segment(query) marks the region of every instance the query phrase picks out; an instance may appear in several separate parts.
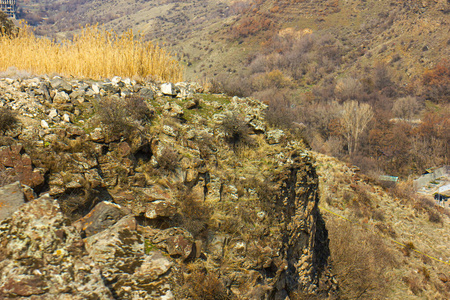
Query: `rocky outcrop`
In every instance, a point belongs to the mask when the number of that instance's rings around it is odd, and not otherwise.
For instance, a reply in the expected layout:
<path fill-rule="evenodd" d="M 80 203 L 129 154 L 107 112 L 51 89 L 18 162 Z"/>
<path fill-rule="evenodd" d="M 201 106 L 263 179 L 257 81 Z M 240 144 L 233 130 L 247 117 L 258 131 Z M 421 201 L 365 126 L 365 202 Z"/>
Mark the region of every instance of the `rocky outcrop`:
<path fill-rule="evenodd" d="M 60 211 L 56 200 L 44 196 L 23 205 L 9 218 L 0 223 L 0 239 L 1 243 L 0 258 L 0 294 L 2 299 L 31 299 L 114 299 L 112 294 L 103 282 L 101 270 L 90 257 L 85 254 L 84 243 L 75 228 L 68 225 L 67 220 Z"/>
<path fill-rule="evenodd" d="M 48 193 L 35 200 L 27 196 L 5 215 L 0 230 L 2 249 L 0 257 L 1 290 L 6 297 L 64 297 L 83 289 L 95 299 L 202 299 L 202 288 L 211 284 L 222 298 L 261 299 L 288 299 L 294 295 L 331 294 L 334 288 L 327 266 L 329 253 L 327 231 L 318 209 L 318 181 L 313 162 L 302 141 L 290 139 L 289 133 L 268 127 L 264 120 L 265 105 L 253 99 L 203 94 L 197 85 L 189 83 L 166 84 L 140 83 L 116 77 L 109 81 L 69 80 L 57 78 L 0 79 L 0 103 L 21 114 L 21 127 L 7 133 L 1 161 L 3 168 L 17 175 L 22 183 L 32 186 L 38 194 Z M 108 119 L 102 119 L 99 109 L 104 101 L 110 105 L 119 105 L 124 115 L 110 114 Z M 118 124 L 122 130 L 112 130 Z M 18 258 L 20 267 L 14 269 Z"/>

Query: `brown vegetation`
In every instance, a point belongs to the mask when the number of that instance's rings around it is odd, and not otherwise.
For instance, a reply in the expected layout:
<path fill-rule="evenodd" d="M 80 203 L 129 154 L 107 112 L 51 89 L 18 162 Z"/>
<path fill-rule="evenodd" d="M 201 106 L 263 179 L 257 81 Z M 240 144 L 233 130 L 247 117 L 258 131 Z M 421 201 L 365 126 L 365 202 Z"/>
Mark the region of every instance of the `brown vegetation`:
<path fill-rule="evenodd" d="M 17 126 L 17 125 L 19 121 L 15 113 L 8 108 L 4 107 L 0 107 L 0 131 L 4 134 L 9 130 L 10 130 Z"/>
<path fill-rule="evenodd" d="M 393 252 L 388 249 L 381 238 L 373 234 L 354 227 L 345 221 L 332 220 L 334 222 L 328 222 L 327 227 L 329 231 L 331 255 L 333 267 L 338 280 L 340 284 L 340 296 L 344 299 L 381 299 L 386 292 L 386 283 L 387 278 L 386 271 L 394 266 L 396 260 Z"/>

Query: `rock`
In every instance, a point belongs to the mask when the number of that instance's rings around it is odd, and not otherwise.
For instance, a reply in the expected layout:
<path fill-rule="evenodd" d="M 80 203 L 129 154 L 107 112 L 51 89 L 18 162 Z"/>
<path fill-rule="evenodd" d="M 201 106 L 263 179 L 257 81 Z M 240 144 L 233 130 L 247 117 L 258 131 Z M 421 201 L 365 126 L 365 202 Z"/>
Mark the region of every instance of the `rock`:
<path fill-rule="evenodd" d="M 11 168 L 10 171 L 20 182 L 33 188 L 40 187 L 44 182 L 44 177 L 38 169 L 33 170 L 32 162 L 29 156 L 24 153 L 22 154 L 22 144 L 15 144 L 17 145 L 0 147 L 0 170 L 7 167 Z"/>
<path fill-rule="evenodd" d="M 70 123 L 70 118 L 68 114 L 66 112 L 63 116 L 63 121 L 67 123 Z"/>
<path fill-rule="evenodd" d="M 86 248 L 89 254 L 101 268 L 105 282 L 113 289 L 118 299 L 134 299 L 132 294 L 139 294 L 141 299 L 161 299 L 172 294 L 170 282 L 170 274 L 172 262 L 158 251 L 151 251 L 147 256 L 144 251 L 144 242 L 142 236 L 136 232 L 136 222 L 133 216 L 126 216 L 111 227 L 99 233 L 86 238 Z"/>
<path fill-rule="evenodd" d="M 70 98 L 68 94 L 62 91 L 57 91 L 53 99 L 53 102 L 57 104 L 65 104 L 70 102 Z"/>
<path fill-rule="evenodd" d="M 105 137 L 101 128 L 95 128 L 90 134 L 90 138 L 92 141 L 99 142 L 104 140 L 105 138 Z"/>
<path fill-rule="evenodd" d="M 177 133 L 174 128 L 168 125 L 163 125 L 162 128 L 162 132 L 167 135 L 173 137 L 177 137 L 178 134 Z"/>
<path fill-rule="evenodd" d="M 84 217 L 73 224 L 79 231 L 83 231 L 88 237 L 94 234 L 96 234 L 110 227 L 116 223 L 126 215 L 130 213 L 130 211 L 116 204 L 109 202 L 102 201 L 98 204 Z"/>
<path fill-rule="evenodd" d="M 80 89 L 73 91 L 69 96 L 71 97 L 69 98 L 76 101 L 80 104 L 83 103 L 85 99 L 84 98 L 86 95 L 86 91 L 82 89 Z"/>
<path fill-rule="evenodd" d="M 188 100 L 190 101 L 187 101 L 185 105 L 186 109 L 192 109 L 197 108 L 199 104 L 198 99 L 197 101 L 193 100 Z"/>
<path fill-rule="evenodd" d="M 179 118 L 183 116 L 183 111 L 182 107 L 175 103 L 171 102 L 167 102 L 163 107 L 163 114 L 167 115 L 171 117 L 175 117 Z"/>
<path fill-rule="evenodd" d="M 152 238 L 152 243 L 158 246 L 163 248 L 167 251 L 170 256 L 174 256 L 176 257 L 180 256 L 184 259 L 187 259 L 191 254 L 193 250 L 194 245 L 194 241 L 192 235 L 184 229 L 175 227 L 161 231 Z"/>
<path fill-rule="evenodd" d="M 92 87 L 91 87 L 94 94 L 99 94 L 100 92 L 100 88 L 98 84 L 96 83 L 92 84 Z"/>
<path fill-rule="evenodd" d="M 63 79 L 58 77 L 54 77 L 50 82 L 51 87 L 59 92 L 70 93 L 72 92 L 72 86 L 64 80 Z"/>
<path fill-rule="evenodd" d="M 58 116 L 58 113 L 56 109 L 51 109 L 48 115 L 49 118 L 53 120 L 55 118 Z"/>
<path fill-rule="evenodd" d="M 4 186 L 0 188 L 0 221 L 9 217 L 23 204 L 25 203 L 25 199 L 20 182 L 17 182 Z"/>
<path fill-rule="evenodd" d="M 176 92 L 174 84 L 170 83 L 165 83 L 160 86 L 160 87 L 162 94 L 170 96 L 176 96 L 177 93 Z"/>
<path fill-rule="evenodd" d="M 87 255 L 84 249 L 83 242 L 74 227 L 69 226 L 60 211 L 57 202 L 47 197 L 42 197 L 21 206 L 17 212 L 0 224 L 0 295 L 2 299 L 22 297 L 31 297 L 28 299 L 74 299 L 78 300 L 95 298 L 96 299 L 114 299 L 110 291 L 103 281 L 100 270 Z"/>
<path fill-rule="evenodd" d="M 135 273 L 135 277 L 139 280 L 140 283 L 148 283 L 157 279 L 158 277 L 163 275 L 169 271 L 173 264 L 170 260 L 169 260 L 159 251 L 151 251 L 145 258 L 140 267 Z"/>
<path fill-rule="evenodd" d="M 49 87 L 47 83 L 41 83 L 40 90 L 41 90 L 45 100 L 48 101 L 52 101 L 52 99 L 50 95 Z"/>
<path fill-rule="evenodd" d="M 41 120 L 40 124 L 43 129 L 48 129 L 49 128 L 49 124 L 44 120 Z"/>
<path fill-rule="evenodd" d="M 277 129 L 275 130 L 271 130 L 266 133 L 266 139 L 269 144 L 278 144 L 284 140 L 285 138 L 285 134 L 283 130 Z"/>
<path fill-rule="evenodd" d="M 154 92 L 149 88 L 142 88 L 139 92 L 139 96 L 143 98 L 147 101 L 155 99 L 154 98 Z"/>
<path fill-rule="evenodd" d="M 122 81 L 121 77 L 117 76 L 114 76 L 111 80 L 112 83 L 116 85 L 120 85 L 118 84 L 121 83 L 121 79 Z"/>
<path fill-rule="evenodd" d="M 150 219 L 155 219 L 163 217 L 173 217 L 175 214 L 177 210 L 175 206 L 171 203 L 164 200 L 157 200 L 147 204 L 147 209 L 144 216 Z"/>
<path fill-rule="evenodd" d="M 105 83 L 101 85 L 101 89 L 105 91 L 108 94 L 116 94 L 120 92 L 120 88 L 116 85 L 110 84 L 112 83 Z"/>

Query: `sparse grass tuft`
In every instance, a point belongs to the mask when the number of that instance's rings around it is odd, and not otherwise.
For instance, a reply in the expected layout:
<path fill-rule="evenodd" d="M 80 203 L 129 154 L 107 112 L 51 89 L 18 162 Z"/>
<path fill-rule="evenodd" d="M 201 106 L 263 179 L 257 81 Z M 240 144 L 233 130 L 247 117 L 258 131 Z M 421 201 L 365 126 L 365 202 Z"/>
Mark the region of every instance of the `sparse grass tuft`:
<path fill-rule="evenodd" d="M 40 74 L 49 74 L 56 73 L 68 76 L 96 78 L 118 76 L 148 78 L 165 81 L 181 81 L 183 72 L 182 68 L 179 63 L 172 58 L 168 52 L 150 42 L 146 42 L 141 38 L 136 38 L 131 30 L 119 35 L 113 31 L 106 31 L 94 26 L 84 28 L 82 32 L 74 37 L 73 41 L 65 40 L 58 42 L 43 38 L 36 37 L 27 25 L 15 36 L 0 36 L 0 71 L 4 71 L 13 66 Z"/>
<path fill-rule="evenodd" d="M 218 276 L 214 273 L 208 272 L 204 270 L 197 267 L 188 276 L 184 276 L 181 288 L 180 287 L 179 293 L 182 293 L 181 297 L 184 299 L 213 300 L 228 300 L 233 298 L 229 293 Z"/>
<path fill-rule="evenodd" d="M 0 131 L 4 134 L 9 130 L 14 128 L 18 124 L 19 120 L 14 112 L 7 108 L 2 107 L 1 109 L 0 107 Z"/>

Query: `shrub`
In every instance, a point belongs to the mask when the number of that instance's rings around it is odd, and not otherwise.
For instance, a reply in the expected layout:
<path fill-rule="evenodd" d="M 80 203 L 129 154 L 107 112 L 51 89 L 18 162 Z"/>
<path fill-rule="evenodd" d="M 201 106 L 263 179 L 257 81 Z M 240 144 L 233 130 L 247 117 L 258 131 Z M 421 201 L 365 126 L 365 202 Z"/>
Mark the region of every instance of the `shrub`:
<path fill-rule="evenodd" d="M 0 131 L 4 134 L 9 130 L 14 128 L 18 123 L 18 119 L 15 113 L 9 109 L 7 108 L 2 107 L 1 109 L 0 107 Z"/>
<path fill-rule="evenodd" d="M 388 249 L 381 238 L 364 230 L 355 227 L 351 224 L 341 220 L 332 219 L 326 223 L 329 232 L 331 256 L 334 271 L 340 286 L 341 299 L 358 299 L 363 298 L 372 299 L 377 298 L 382 299 L 387 289 L 386 283 L 387 269 L 395 265 L 396 262 L 392 252 Z"/>
<path fill-rule="evenodd" d="M 181 227 L 185 228 L 188 231 L 196 238 L 200 237 L 205 235 L 208 227 L 208 223 L 210 219 L 212 211 L 208 204 L 203 202 L 192 190 L 188 188 L 184 187 L 180 188 L 176 197 L 178 204 L 180 216 L 181 217 L 179 221 Z"/>
<path fill-rule="evenodd" d="M 224 134 L 225 140 L 228 144 L 232 146 L 233 150 L 236 151 L 239 146 L 246 145 L 252 145 L 254 141 L 250 136 L 250 129 L 242 116 L 235 112 L 231 112 L 226 114 L 222 120 L 220 124 L 220 128 Z"/>
<path fill-rule="evenodd" d="M 157 160 L 160 167 L 161 168 L 168 171 L 174 172 L 176 169 L 178 165 L 179 159 L 179 155 L 177 151 L 167 147 L 162 150 L 162 152 L 160 156 L 159 156 Z"/>
<path fill-rule="evenodd" d="M 450 103 L 450 60 L 445 59 L 438 63 L 433 69 L 425 71 L 422 78 L 422 83 L 424 90 L 424 94 L 425 98 L 436 102 L 445 103 Z"/>
<path fill-rule="evenodd" d="M 411 119 L 420 111 L 421 107 L 421 106 L 415 97 L 407 96 L 408 97 L 403 97 L 396 100 L 395 101 L 393 106 L 392 111 L 397 118 L 407 119 Z"/>
<path fill-rule="evenodd" d="M 110 138 L 116 138 L 123 137 L 128 140 L 135 128 L 135 125 L 129 117 L 129 111 L 124 103 L 120 98 L 116 97 L 108 97 L 102 99 L 98 102 L 97 109 L 97 114 L 101 122 L 106 128 L 108 132 Z"/>
<path fill-rule="evenodd" d="M 135 95 L 125 96 L 125 102 L 126 108 L 133 119 L 141 121 L 145 123 L 149 123 L 154 115 L 154 111 L 150 110 L 150 109 L 147 103 L 144 99 L 143 97 L 137 96 Z"/>
<path fill-rule="evenodd" d="M 442 219 L 439 213 L 435 211 L 429 210 L 428 213 L 428 218 L 430 222 L 437 223 L 442 223 Z"/>
<path fill-rule="evenodd" d="M 7 35 L 5 36 L 9 36 L 15 33 L 17 29 L 12 21 L 8 19 L 8 17 L 4 12 L 0 11 L 0 36 Z"/>

